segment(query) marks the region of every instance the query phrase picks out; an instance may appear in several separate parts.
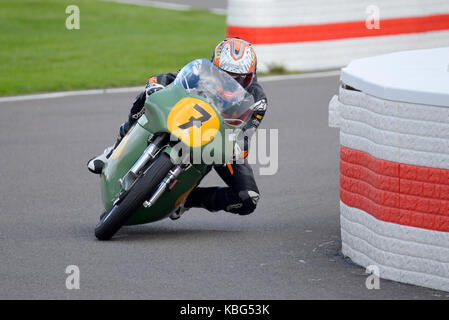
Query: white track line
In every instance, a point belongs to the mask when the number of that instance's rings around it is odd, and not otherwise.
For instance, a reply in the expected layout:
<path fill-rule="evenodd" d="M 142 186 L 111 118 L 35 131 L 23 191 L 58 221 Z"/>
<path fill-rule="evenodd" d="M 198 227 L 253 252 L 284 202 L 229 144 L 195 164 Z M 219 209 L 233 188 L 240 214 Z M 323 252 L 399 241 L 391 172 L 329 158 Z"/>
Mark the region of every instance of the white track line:
<path fill-rule="evenodd" d="M 314 72 L 298 74 L 284 75 L 263 76 L 258 78 L 259 83 L 260 82 L 269 82 L 273 81 L 292 80 L 302 79 L 319 78 L 323 78 L 328 77 L 339 76 L 340 74 L 340 70 L 329 70 L 331 71 Z"/>
<path fill-rule="evenodd" d="M 68 91 L 37 94 L 24 95 L 16 96 L 4 97 L 0 97 L 0 102 L 23 101 L 30 100 L 45 99 L 66 97 L 73 96 L 94 95 L 112 93 L 137 92 L 142 90 L 144 86 L 139 86 L 137 87 L 111 88 L 112 89 L 94 89 L 88 90 Z"/>
<path fill-rule="evenodd" d="M 148 6 L 172 10 L 188 11 L 189 10 L 195 9 L 193 6 L 175 3 L 166 2 L 158 1 L 136 0 L 103 0 L 101 1 L 136 5 L 144 6 Z M 205 10 L 209 11 L 215 14 L 222 15 L 226 15 L 226 9 L 218 8 L 205 8 Z"/>
<path fill-rule="evenodd" d="M 135 87 L 112 88 L 108 89 L 97 89 L 85 90 L 69 91 L 35 94 L 15 96 L 5 97 L 0 97 L 0 102 L 7 102 L 20 101 L 44 99 L 57 98 L 73 96 L 93 95 L 113 93 L 117 93 L 138 92 L 143 90 L 144 86 L 139 86 Z M 340 74 L 340 70 L 335 70 L 331 71 L 309 73 L 288 75 L 262 76 L 257 79 L 260 82 L 267 82 L 289 80 L 298 80 L 305 79 L 322 78 L 336 76 Z"/>
<path fill-rule="evenodd" d="M 168 3 L 160 1 L 156 1 L 136 0 L 103 0 L 101 1 L 108 2 L 113 2 L 117 3 L 128 4 L 144 6 L 148 6 L 166 9 L 175 10 L 187 11 L 192 9 L 192 7 L 188 5 L 179 4 L 173 3 Z"/>

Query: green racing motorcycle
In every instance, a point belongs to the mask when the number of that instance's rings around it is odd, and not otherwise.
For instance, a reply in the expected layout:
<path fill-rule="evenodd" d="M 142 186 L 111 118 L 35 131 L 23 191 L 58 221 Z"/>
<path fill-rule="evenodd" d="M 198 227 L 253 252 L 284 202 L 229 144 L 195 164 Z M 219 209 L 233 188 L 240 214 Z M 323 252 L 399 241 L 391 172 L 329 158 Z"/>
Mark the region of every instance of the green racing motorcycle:
<path fill-rule="evenodd" d="M 147 96 L 143 114 L 123 138 L 106 163 L 101 174 L 101 191 L 105 209 L 95 229 L 95 236 L 100 240 L 110 240 L 122 226 L 148 223 L 164 219 L 177 209 L 188 195 L 210 171 L 213 165 L 224 165 L 234 160 L 237 137 L 242 126 L 248 121 L 254 101 L 253 97 L 230 76 L 206 59 L 198 59 L 191 62 L 181 69 L 173 83 L 161 90 Z"/>

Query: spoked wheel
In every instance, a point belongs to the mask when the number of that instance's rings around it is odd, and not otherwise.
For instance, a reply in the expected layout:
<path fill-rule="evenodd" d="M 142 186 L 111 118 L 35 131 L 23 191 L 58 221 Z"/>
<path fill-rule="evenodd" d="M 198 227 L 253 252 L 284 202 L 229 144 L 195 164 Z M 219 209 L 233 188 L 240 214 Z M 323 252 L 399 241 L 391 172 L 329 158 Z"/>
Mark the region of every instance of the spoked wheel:
<path fill-rule="evenodd" d="M 127 221 L 136 210 L 141 207 L 144 201 L 150 198 L 164 178 L 166 177 L 172 167 L 174 166 L 170 158 L 165 152 L 161 152 L 157 158 L 153 162 L 149 169 L 143 174 L 131 189 L 123 200 L 101 216 L 100 220 L 95 229 L 95 236 L 100 240 L 109 240 Z"/>

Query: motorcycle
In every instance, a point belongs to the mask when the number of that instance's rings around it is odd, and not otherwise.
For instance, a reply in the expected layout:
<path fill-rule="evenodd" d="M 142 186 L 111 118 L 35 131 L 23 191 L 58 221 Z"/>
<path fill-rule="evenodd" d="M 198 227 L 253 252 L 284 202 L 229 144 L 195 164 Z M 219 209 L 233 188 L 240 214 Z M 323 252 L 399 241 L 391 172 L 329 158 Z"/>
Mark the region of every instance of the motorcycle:
<path fill-rule="evenodd" d="M 210 171 L 213 165 L 224 165 L 234 160 L 238 133 L 242 126 L 248 121 L 254 101 L 253 97 L 233 78 L 206 59 L 198 59 L 191 62 L 181 69 L 176 78 L 170 85 L 146 97 L 144 112 L 124 137 L 108 159 L 101 174 L 101 193 L 105 209 L 95 229 L 95 236 L 100 240 L 110 240 L 122 226 L 144 224 L 160 220 L 166 218 L 179 207 L 188 195 Z"/>

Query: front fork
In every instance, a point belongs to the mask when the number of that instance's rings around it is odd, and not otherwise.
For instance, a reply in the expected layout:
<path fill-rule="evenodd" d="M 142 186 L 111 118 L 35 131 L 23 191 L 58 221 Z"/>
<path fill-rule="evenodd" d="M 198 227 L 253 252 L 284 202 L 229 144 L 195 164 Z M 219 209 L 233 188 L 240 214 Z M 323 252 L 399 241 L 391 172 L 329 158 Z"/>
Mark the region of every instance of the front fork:
<path fill-rule="evenodd" d="M 119 179 L 119 182 L 122 188 L 122 190 L 116 197 L 113 201 L 114 205 L 118 204 L 126 195 L 132 187 L 138 178 L 148 166 L 156 157 L 165 145 L 167 141 L 167 136 L 163 134 L 157 136 L 149 142 L 149 144 L 140 157 L 126 174 L 123 178 Z"/>
<path fill-rule="evenodd" d="M 170 190 L 173 189 L 177 182 L 177 178 L 182 171 L 182 166 L 178 165 L 171 169 L 168 174 L 164 179 L 159 185 L 157 189 L 149 200 L 145 201 L 144 201 L 143 205 L 146 209 L 147 208 L 151 207 L 160 197 L 166 190 Z"/>
<path fill-rule="evenodd" d="M 140 157 L 122 179 L 119 179 L 119 183 L 125 192 L 128 191 L 133 184 L 136 180 L 139 175 L 140 175 L 144 168 L 146 168 L 148 163 L 152 162 L 156 157 L 162 148 L 166 141 L 166 137 L 163 135 L 161 135 L 156 137 L 153 141 L 151 141 Z"/>
<path fill-rule="evenodd" d="M 120 195 L 114 203 L 115 204 L 119 202 L 122 198 L 131 188 L 139 176 L 157 156 L 163 148 L 167 141 L 167 135 L 159 135 L 150 143 L 141 156 L 122 179 L 118 180 L 123 189 Z M 162 195 L 165 191 L 173 189 L 177 182 L 177 178 L 179 175 L 187 166 L 182 164 L 178 164 L 172 168 L 153 194 L 149 200 L 143 202 L 143 207 L 148 208 L 154 204 Z"/>

